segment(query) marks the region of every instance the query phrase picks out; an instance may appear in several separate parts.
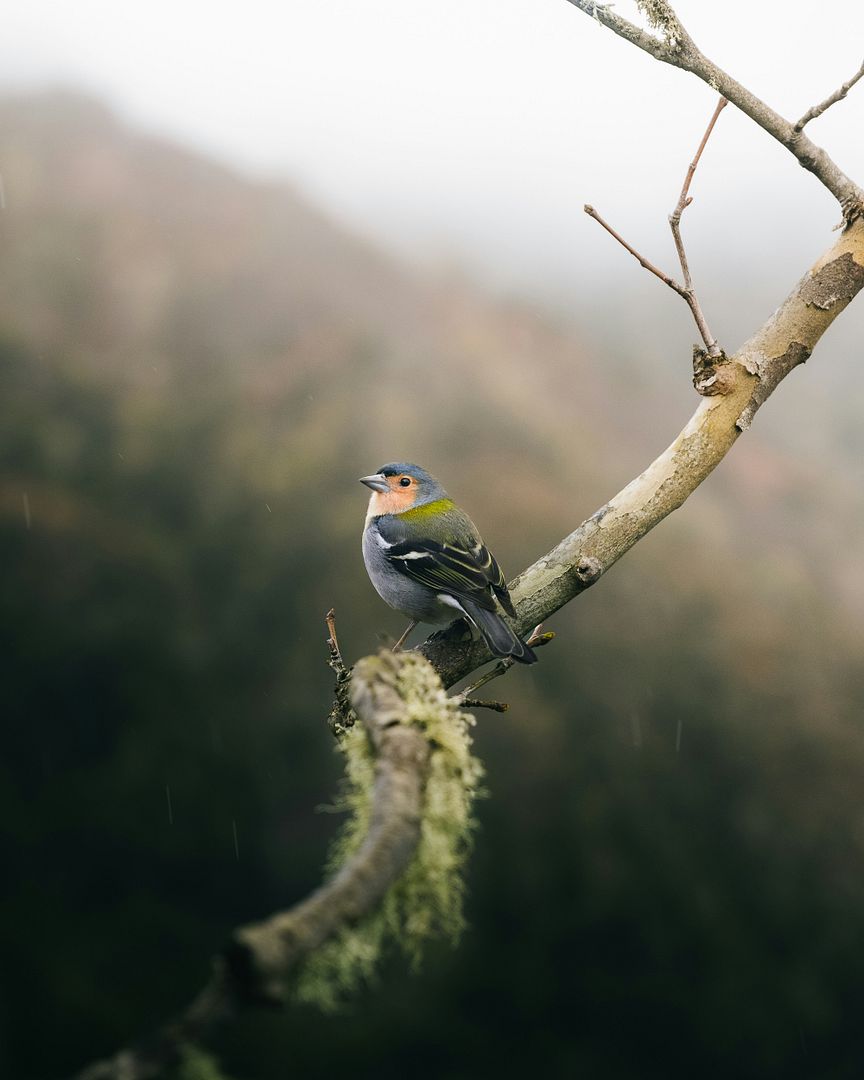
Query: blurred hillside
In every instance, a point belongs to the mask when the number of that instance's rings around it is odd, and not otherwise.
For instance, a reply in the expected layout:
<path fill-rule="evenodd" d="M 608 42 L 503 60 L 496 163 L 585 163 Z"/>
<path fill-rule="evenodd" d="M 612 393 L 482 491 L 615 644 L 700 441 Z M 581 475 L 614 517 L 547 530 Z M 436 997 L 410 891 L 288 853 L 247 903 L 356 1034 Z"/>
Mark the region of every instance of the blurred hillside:
<path fill-rule="evenodd" d="M 101 105 L 71 95 L 54 94 L 0 101 L 0 159 L 6 207 L 0 213 L 0 534 L 5 752 L 0 757 L 4 866 L 0 1073 L 28 1080 L 61 1075 L 155 1024 L 193 994 L 230 927 L 296 900 L 317 883 L 334 820 L 313 810 L 332 796 L 339 772 L 324 721 L 330 694 L 322 615 L 335 604 L 346 654 L 356 657 L 403 626 L 372 594 L 358 551 L 365 497 L 355 478 L 396 457 L 421 461 L 469 508 L 510 574 L 535 559 L 644 467 L 688 416 L 687 350 L 664 325 L 665 307 L 575 310 L 571 324 L 527 304 L 490 298 L 456 277 L 431 280 L 331 222 L 287 185 L 260 184 L 122 126 Z M 306 1009 L 241 1022 L 223 1041 L 226 1069 L 241 1080 L 335 1075 L 402 1077 L 407 1054 L 417 1077 L 548 1076 L 857 1076 L 864 917 L 864 670 L 864 501 L 860 480 L 860 373 L 829 398 L 816 354 L 802 374 L 802 405 L 783 387 L 716 477 L 553 624 L 560 637 L 535 669 L 508 676 L 509 714 L 479 718 L 478 742 L 490 786 L 470 876 L 470 931 L 459 951 L 439 950 L 416 978 L 397 960 L 352 1012 L 334 1021 Z M 764 317 L 792 283 L 782 279 L 754 289 Z"/>

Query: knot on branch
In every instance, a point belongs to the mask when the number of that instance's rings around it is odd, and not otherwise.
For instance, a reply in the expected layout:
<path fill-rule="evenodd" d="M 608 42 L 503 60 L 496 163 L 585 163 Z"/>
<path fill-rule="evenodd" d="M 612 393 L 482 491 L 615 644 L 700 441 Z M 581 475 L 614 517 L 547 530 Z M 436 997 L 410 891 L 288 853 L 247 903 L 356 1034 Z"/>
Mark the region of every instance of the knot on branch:
<path fill-rule="evenodd" d="M 857 221 L 864 217 L 864 198 L 859 194 L 848 196 L 840 200 L 841 209 L 843 214 L 842 221 L 834 228 L 838 228 L 848 229 Z"/>
<path fill-rule="evenodd" d="M 693 386 L 701 396 L 713 396 L 726 394 L 732 391 L 736 382 L 736 374 L 734 366 L 722 350 L 717 355 L 713 355 L 697 345 L 693 346 Z"/>
<path fill-rule="evenodd" d="M 600 560 L 592 556 L 582 556 L 575 565 L 573 569 L 578 580 L 586 587 L 591 585 L 603 574 L 603 567 Z"/>

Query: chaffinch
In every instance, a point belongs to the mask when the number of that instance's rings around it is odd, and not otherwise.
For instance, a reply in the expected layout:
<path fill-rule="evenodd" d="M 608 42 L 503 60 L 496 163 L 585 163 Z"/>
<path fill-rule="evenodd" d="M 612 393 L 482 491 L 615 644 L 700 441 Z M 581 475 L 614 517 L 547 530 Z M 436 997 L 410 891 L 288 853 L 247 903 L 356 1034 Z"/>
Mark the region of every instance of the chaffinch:
<path fill-rule="evenodd" d="M 388 605 L 406 615 L 412 622 L 399 641 L 400 645 L 418 622 L 439 623 L 451 620 L 455 608 L 477 628 L 492 653 L 528 664 L 536 662 L 536 654 L 519 638 L 496 610 L 496 599 L 511 618 L 516 616 L 503 574 L 469 517 L 452 501 L 436 479 L 419 466 L 408 463 L 392 463 L 381 467 L 376 473 L 359 480 L 372 490 L 363 535 L 363 558 L 373 586 Z"/>

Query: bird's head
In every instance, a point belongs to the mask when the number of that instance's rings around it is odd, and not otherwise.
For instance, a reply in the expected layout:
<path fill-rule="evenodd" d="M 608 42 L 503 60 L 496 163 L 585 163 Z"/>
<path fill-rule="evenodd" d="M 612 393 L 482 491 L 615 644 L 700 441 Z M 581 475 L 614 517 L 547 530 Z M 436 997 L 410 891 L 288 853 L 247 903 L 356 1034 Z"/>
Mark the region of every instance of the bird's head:
<path fill-rule="evenodd" d="M 385 514 L 397 514 L 448 497 L 439 482 L 420 466 L 409 463 L 391 463 L 381 467 L 375 474 L 360 478 L 360 482 L 372 489 L 369 507 L 369 517 Z"/>

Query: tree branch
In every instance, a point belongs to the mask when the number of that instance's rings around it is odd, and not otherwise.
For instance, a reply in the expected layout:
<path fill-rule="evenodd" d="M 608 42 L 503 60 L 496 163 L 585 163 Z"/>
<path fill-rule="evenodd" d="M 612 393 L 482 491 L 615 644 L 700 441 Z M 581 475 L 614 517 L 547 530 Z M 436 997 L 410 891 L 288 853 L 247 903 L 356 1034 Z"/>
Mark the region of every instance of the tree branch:
<path fill-rule="evenodd" d="M 417 717 L 434 710 L 456 707 L 445 701 L 437 675 L 416 654 L 383 652 L 357 662 L 351 682 L 351 703 L 370 737 L 376 759 L 370 830 L 359 849 L 334 877 L 301 903 L 262 922 L 240 928 L 234 933 L 231 947 L 216 961 L 212 981 L 181 1016 L 165 1026 L 154 1036 L 80 1072 L 77 1080 L 145 1080 L 162 1075 L 165 1069 L 181 1060 L 184 1045 L 199 1041 L 243 1005 L 282 1002 L 284 982 L 299 960 L 345 927 L 353 924 L 375 909 L 411 860 L 420 838 L 421 817 L 430 746 Z"/>
<path fill-rule="evenodd" d="M 586 204 L 583 209 L 620 243 L 643 267 L 651 272 L 685 300 L 690 309 L 710 357 L 719 357 L 721 352 L 716 339 L 709 329 L 704 313 L 693 286 L 680 229 L 680 222 L 683 211 L 693 201 L 689 196 L 689 188 L 703 151 L 721 111 L 728 102 L 722 97 L 715 110 L 687 172 L 678 202 L 669 220 L 685 283 L 680 284 L 653 264 L 632 247 L 621 235 L 606 222 L 593 206 Z"/>
<path fill-rule="evenodd" d="M 685 300 L 687 300 L 687 291 L 683 286 L 653 264 L 628 243 L 596 210 L 591 204 L 585 204 L 583 208 L 585 213 L 596 221 L 647 270 L 653 274 Z"/>
<path fill-rule="evenodd" d="M 335 623 L 335 611 L 332 607 L 324 617 L 328 630 L 328 665 L 335 674 L 334 701 L 328 716 L 328 724 L 333 735 L 337 738 L 341 738 L 349 728 L 353 727 L 356 717 L 349 698 L 351 671 L 345 665 L 338 642 Z"/>
<path fill-rule="evenodd" d="M 684 282 L 685 295 L 710 356 L 717 356 L 721 352 L 716 339 L 709 329 L 697 295 L 694 289 L 684 246 L 680 231 L 680 224 L 683 211 L 691 204 L 692 199 L 689 195 L 689 189 L 705 147 L 722 110 L 729 103 L 721 96 L 694 157 L 688 169 L 678 202 L 669 219 L 670 226 L 681 266 Z"/>
<path fill-rule="evenodd" d="M 614 13 L 610 7 L 588 0 L 566 0 L 616 34 L 663 62 L 694 74 L 735 105 L 792 153 L 803 167 L 815 175 L 840 203 L 845 224 L 849 225 L 864 212 L 864 191 L 842 172 L 826 152 L 815 144 L 799 129 L 758 98 L 705 56 L 697 47 L 666 0 L 637 0 L 638 5 L 647 15 L 650 24 L 662 32 L 662 38 L 655 37 Z"/>
<path fill-rule="evenodd" d="M 705 397 L 677 438 L 648 468 L 555 547 L 517 577 L 509 587 L 517 611 L 516 630 L 522 634 L 549 616 L 592 584 L 650 530 L 683 503 L 721 461 L 762 404 L 794 367 L 806 360 L 826 329 L 864 286 L 864 219 L 852 224 L 793 289 L 778 310 L 739 350 L 718 366 L 712 396 Z M 450 629 L 432 635 L 418 650 L 432 662 L 446 686 L 452 685 L 492 658 L 482 641 L 459 642 Z"/>
<path fill-rule="evenodd" d="M 819 105 L 810 108 L 795 124 L 793 129 L 796 133 L 802 131 L 805 125 L 822 114 L 833 105 L 846 97 L 849 91 L 864 75 L 864 62 L 857 72 Z"/>

